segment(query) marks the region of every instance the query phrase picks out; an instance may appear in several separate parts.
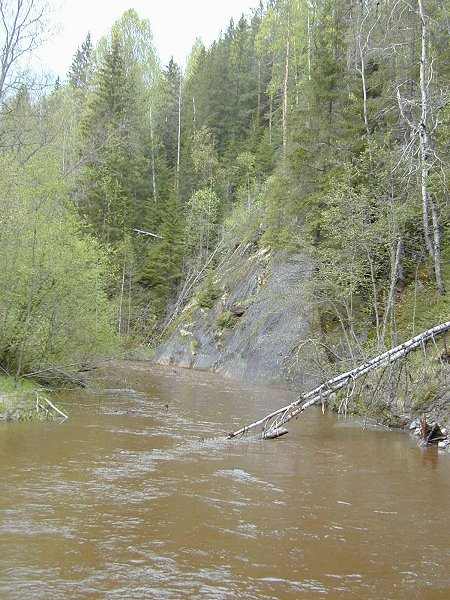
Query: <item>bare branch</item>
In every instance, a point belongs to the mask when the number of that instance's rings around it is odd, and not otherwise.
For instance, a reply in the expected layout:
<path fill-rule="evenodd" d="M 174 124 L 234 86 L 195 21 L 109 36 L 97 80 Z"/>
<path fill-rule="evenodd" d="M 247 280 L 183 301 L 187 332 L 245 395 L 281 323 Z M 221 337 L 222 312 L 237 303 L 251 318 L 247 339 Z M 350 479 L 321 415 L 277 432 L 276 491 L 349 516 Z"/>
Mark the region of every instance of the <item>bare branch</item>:
<path fill-rule="evenodd" d="M 15 79 L 15 72 L 23 56 L 31 52 L 38 47 L 43 40 L 43 36 L 47 6 L 43 0 L 18 0 L 14 2 L 10 0 L 0 0 L 0 101 L 11 88 L 11 80 Z"/>

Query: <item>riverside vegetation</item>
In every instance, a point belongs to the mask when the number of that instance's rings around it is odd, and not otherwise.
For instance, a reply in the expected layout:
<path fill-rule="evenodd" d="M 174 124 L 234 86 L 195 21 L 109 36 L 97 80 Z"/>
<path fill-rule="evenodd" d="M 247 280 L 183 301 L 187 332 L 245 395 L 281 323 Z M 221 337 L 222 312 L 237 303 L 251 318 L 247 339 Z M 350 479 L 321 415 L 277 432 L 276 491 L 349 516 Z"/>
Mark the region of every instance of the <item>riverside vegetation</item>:
<path fill-rule="evenodd" d="M 23 69 L 23 59 L 42 42 L 48 16 L 39 0 L 0 0 L 2 19 L 0 26 L 0 345 L 1 391 L 15 382 L 42 377 L 55 366 L 69 371 L 97 357 L 155 347 L 175 331 L 182 332 L 197 319 L 210 318 L 218 353 L 227 331 L 238 328 L 242 314 L 252 302 L 251 293 L 242 298 L 243 307 L 227 305 L 223 266 L 233 269 L 236 253 L 264 260 L 264 274 L 277 262 L 300 256 L 310 265 L 298 303 L 308 303 L 310 327 L 302 345 L 307 344 L 319 374 L 332 376 L 434 325 L 449 319 L 450 260 L 448 195 L 450 114 L 449 92 L 450 62 L 448 0 L 357 2 L 350 0 L 271 0 L 257 5 L 250 15 L 230 24 L 209 48 L 196 39 L 184 69 L 173 61 L 162 67 L 154 47 L 150 23 L 129 9 L 95 45 L 88 33 L 77 51 L 66 80 L 39 79 Z M 434 357 L 412 361 L 416 379 L 408 384 L 410 375 L 392 370 L 386 382 L 372 384 L 421 410 L 445 396 L 448 350 L 440 348 L 433 354 L 447 356 L 437 365 Z M 198 352 L 199 340 L 187 335 L 192 353 Z M 264 288 L 266 281 L 261 271 L 256 288 Z"/>

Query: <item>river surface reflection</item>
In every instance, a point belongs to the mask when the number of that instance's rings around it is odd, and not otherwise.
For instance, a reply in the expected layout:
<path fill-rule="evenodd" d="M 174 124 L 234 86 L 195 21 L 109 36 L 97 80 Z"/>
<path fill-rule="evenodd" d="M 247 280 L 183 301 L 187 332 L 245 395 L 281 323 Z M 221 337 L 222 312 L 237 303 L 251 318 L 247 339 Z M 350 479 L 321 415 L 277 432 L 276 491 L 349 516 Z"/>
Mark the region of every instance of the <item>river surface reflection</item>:
<path fill-rule="evenodd" d="M 136 363 L 119 363 L 101 369 L 96 376 L 103 390 L 94 394 L 79 390 L 65 394 L 59 401 L 71 418 L 64 425 L 3 425 L 0 430 L 0 599 L 184 599 L 312 599 L 316 598 L 399 599 L 450 599 L 450 454 L 438 455 L 436 448 L 422 450 L 405 434 L 379 430 L 363 431 L 355 425 L 314 409 L 305 412 L 300 420 L 291 425 L 289 435 L 275 441 L 225 440 L 223 434 L 294 397 L 285 389 L 247 386 L 210 374 Z"/>

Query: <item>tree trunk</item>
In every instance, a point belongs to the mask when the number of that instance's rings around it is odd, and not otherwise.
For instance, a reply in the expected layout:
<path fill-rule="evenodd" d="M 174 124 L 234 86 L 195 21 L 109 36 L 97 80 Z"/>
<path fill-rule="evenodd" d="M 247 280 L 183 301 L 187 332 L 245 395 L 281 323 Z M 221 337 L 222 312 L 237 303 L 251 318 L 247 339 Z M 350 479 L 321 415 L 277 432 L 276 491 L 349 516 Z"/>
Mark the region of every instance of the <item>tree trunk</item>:
<path fill-rule="evenodd" d="M 366 131 L 368 138 L 370 134 L 368 118 L 367 93 L 366 79 L 365 70 L 365 59 L 362 45 L 361 41 L 362 33 L 360 28 L 358 35 L 358 41 L 360 60 L 360 67 L 361 81 L 363 96 L 363 116 Z"/>
<path fill-rule="evenodd" d="M 152 187 L 153 199 L 155 203 L 157 202 L 156 179 L 155 155 L 154 141 L 153 120 L 152 115 L 152 111 L 150 108 L 150 130 L 151 152 L 152 178 Z"/>
<path fill-rule="evenodd" d="M 126 257 L 124 257 L 123 262 L 122 276 L 121 283 L 121 287 L 119 301 L 118 325 L 118 331 L 119 337 L 122 333 L 122 314 L 124 295 L 125 282 L 126 264 Z"/>
<path fill-rule="evenodd" d="M 286 157 L 287 143 L 287 138 L 288 126 L 287 122 L 288 114 L 288 91 L 289 69 L 290 49 L 289 32 L 288 30 L 287 35 L 285 57 L 285 71 L 283 91 L 283 99 L 282 122 L 282 135 L 283 153 Z"/>
<path fill-rule="evenodd" d="M 261 102 L 261 59 L 258 59 L 258 73 L 257 94 L 257 101 L 256 122 L 256 128 L 259 129 L 260 124 Z"/>
<path fill-rule="evenodd" d="M 427 36 L 427 23 L 422 0 L 417 0 L 421 24 L 421 49 L 420 72 L 421 107 L 421 119 L 419 125 L 419 131 L 421 166 L 421 183 L 424 237 L 428 253 L 433 261 L 437 290 L 441 295 L 445 294 L 445 290 L 442 276 L 440 260 L 441 246 L 439 220 L 437 207 L 429 192 L 429 176 L 431 168 L 431 142 L 428 127 L 429 114 L 428 75 Z M 430 208 L 433 227 L 432 233 L 430 229 Z"/>
<path fill-rule="evenodd" d="M 179 188 L 180 162 L 181 144 L 181 100 L 182 80 L 181 73 L 180 76 L 179 88 L 178 107 L 178 124 L 177 147 L 177 153 L 176 176 L 176 188 L 178 194 Z"/>
<path fill-rule="evenodd" d="M 384 314 L 382 330 L 380 341 L 382 346 L 384 343 L 389 316 L 394 310 L 395 293 L 403 250 L 403 244 L 400 237 L 397 241 L 395 253 L 391 260 L 391 274 L 389 291 Z"/>
<path fill-rule="evenodd" d="M 270 93 L 269 106 L 269 144 L 272 145 L 272 130 L 273 110 L 273 95 L 271 91 Z"/>
<path fill-rule="evenodd" d="M 441 267 L 441 235 L 438 211 L 437 205 L 432 197 L 431 200 L 431 212 L 433 228 L 433 242 L 434 262 L 434 266 L 436 281 L 438 292 L 442 295 L 446 294 Z"/>
<path fill-rule="evenodd" d="M 311 33 L 310 12 L 310 8 L 308 5 L 307 12 L 307 53 L 308 75 L 308 80 L 311 81 L 311 44 L 312 46 L 311 39 Z"/>

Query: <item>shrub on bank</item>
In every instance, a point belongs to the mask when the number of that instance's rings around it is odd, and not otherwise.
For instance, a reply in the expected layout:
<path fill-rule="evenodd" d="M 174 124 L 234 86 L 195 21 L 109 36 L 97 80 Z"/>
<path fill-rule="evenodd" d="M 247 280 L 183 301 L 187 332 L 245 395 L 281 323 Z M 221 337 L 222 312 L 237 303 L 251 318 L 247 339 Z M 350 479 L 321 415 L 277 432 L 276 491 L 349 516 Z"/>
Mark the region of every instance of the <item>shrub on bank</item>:
<path fill-rule="evenodd" d="M 58 173 L 58 165 L 49 158 L 48 162 L 29 161 L 23 168 L 3 155 L 1 159 L 0 204 L 1 226 L 0 251 L 0 364 L 6 372 L 17 376 L 39 370 L 53 364 L 73 363 L 85 360 L 88 356 L 107 353 L 115 344 L 112 308 L 106 293 L 111 265 L 106 251 L 82 226 L 77 216 L 70 206 L 64 182 Z"/>

